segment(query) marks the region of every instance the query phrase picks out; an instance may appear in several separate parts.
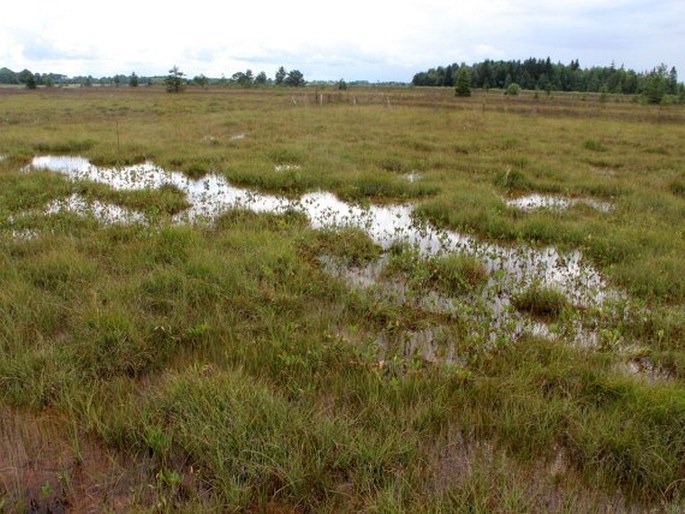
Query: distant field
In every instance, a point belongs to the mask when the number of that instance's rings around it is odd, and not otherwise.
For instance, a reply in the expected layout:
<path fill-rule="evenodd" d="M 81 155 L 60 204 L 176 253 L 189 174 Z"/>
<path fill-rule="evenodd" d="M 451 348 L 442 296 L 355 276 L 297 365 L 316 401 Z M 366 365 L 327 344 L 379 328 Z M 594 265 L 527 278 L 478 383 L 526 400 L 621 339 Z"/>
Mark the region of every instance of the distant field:
<path fill-rule="evenodd" d="M 193 89 L 171 95 L 157 88 L 0 89 L 0 511 L 222 511 L 289 512 L 511 512 L 682 511 L 685 499 L 685 106 L 649 106 L 627 96 L 525 92 L 514 98 L 493 90 L 461 100 L 449 89 L 411 88 L 325 89 Z"/>

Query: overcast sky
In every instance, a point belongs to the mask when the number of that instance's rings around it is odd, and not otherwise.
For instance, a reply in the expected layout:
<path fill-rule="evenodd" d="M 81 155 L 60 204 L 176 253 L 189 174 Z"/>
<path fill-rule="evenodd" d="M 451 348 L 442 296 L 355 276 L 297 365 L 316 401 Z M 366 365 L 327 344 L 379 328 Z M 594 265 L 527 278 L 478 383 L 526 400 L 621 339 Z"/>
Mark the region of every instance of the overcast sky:
<path fill-rule="evenodd" d="M 117 74 L 164 75 L 175 64 L 190 77 L 200 74 L 218 77 L 249 69 L 272 76 L 280 65 L 302 71 L 307 80 L 329 80 L 410 81 L 416 72 L 454 62 L 470 64 L 484 60 L 546 58 L 565 63 L 578 58 L 582 67 L 617 65 L 644 72 L 663 62 L 678 69 L 680 82 L 685 79 L 685 0 L 480 0 L 344 0 L 339 2 L 268 0 L 215 1 L 211 0 L 174 1 L 142 0 L 12 0 L 4 3 L 0 20 L 0 64 L 16 71 L 27 68 L 34 72 L 102 76 Z"/>

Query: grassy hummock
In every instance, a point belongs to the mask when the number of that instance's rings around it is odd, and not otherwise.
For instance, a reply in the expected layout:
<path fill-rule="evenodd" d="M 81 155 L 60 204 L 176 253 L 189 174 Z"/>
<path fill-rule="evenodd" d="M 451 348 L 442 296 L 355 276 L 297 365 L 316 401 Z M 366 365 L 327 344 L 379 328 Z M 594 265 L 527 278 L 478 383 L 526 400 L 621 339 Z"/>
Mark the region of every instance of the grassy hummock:
<path fill-rule="evenodd" d="M 682 511 L 685 507 L 685 256 L 683 178 L 685 112 L 680 104 L 655 108 L 612 96 L 602 101 L 558 93 L 543 100 L 525 92 L 506 99 L 493 89 L 455 100 L 452 89 L 354 89 L 318 104 L 308 88 L 294 106 L 285 90 L 191 89 L 177 96 L 154 88 L 2 91 L 0 158 L 0 463 L 0 510 L 295 512 L 533 512 Z M 23 168 L 42 152 L 80 156 L 114 168 L 146 160 L 194 178 L 218 174 L 235 184 L 294 198 L 321 189 L 362 205 L 413 203 L 419 221 L 448 228 L 502 248 L 578 250 L 606 281 L 605 298 L 595 305 L 578 305 L 551 286 L 533 283 L 511 299 L 520 316 L 549 328 L 544 338 L 529 330 L 491 332 L 475 299 L 504 279 L 467 251 L 425 258 L 409 246 L 382 247 L 360 228 L 314 231 L 300 211 L 254 213 L 236 206 L 211 223 L 182 223 L 174 217 L 189 206 L 185 192 L 171 186 L 130 191 Z M 524 192 L 599 199 L 612 205 L 606 212 L 584 206 L 526 211 L 507 206 L 506 199 Z M 72 196 L 145 214 L 145 221 L 103 221 L 89 213 L 45 209 Z M 378 264 L 381 276 L 375 287 L 355 287 L 325 269 L 321 255 L 332 256 L 349 269 Z M 381 293 L 395 285 L 407 297 L 434 293 L 454 301 L 457 314 L 448 317 Z"/>

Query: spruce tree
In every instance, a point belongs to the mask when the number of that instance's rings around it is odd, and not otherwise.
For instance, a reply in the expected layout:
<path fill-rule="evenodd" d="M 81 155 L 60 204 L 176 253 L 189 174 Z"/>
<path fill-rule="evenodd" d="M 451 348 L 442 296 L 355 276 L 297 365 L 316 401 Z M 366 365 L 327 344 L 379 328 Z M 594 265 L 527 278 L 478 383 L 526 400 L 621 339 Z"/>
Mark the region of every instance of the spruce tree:
<path fill-rule="evenodd" d="M 650 72 L 644 79 L 642 93 L 648 103 L 655 104 L 661 103 L 664 97 L 668 92 L 668 76 L 667 69 L 665 64 L 661 64 Z"/>
<path fill-rule="evenodd" d="M 465 66 L 460 67 L 460 68 L 456 78 L 455 95 L 461 97 L 467 97 L 471 96 L 471 87 L 470 89 L 471 81 L 470 74 L 468 70 Z"/>

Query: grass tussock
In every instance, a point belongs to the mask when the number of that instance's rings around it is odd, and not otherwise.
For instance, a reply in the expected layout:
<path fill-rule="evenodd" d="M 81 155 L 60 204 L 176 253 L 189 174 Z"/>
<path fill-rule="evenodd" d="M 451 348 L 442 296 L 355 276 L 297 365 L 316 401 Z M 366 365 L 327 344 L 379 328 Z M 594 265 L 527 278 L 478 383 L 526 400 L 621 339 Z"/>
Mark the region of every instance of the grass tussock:
<path fill-rule="evenodd" d="M 395 246 L 384 273 L 388 278 L 399 277 L 406 281 L 410 287 L 418 292 L 432 289 L 448 297 L 453 297 L 477 291 L 482 288 L 487 280 L 487 274 L 482 263 L 475 257 L 464 254 L 451 254 L 424 259 L 409 247 Z"/>
<path fill-rule="evenodd" d="M 431 196 L 437 193 L 439 189 L 435 185 L 419 182 L 412 183 L 402 177 L 393 174 L 372 172 L 363 172 L 353 177 L 339 192 L 341 199 L 352 202 L 363 202 L 374 201 L 378 202 L 401 201 Z"/>
<path fill-rule="evenodd" d="M 593 139 L 588 139 L 583 142 L 583 148 L 595 152 L 604 152 L 608 151 L 607 146 L 597 140 Z"/>
<path fill-rule="evenodd" d="M 367 234 L 360 229 L 347 227 L 336 230 L 326 230 L 318 232 L 312 241 L 303 242 L 303 248 L 307 254 L 313 257 L 324 255 L 332 255 L 340 259 L 345 265 L 352 266 L 361 266 L 369 263 L 379 257 L 381 253 L 380 247 L 374 243 Z"/>
<path fill-rule="evenodd" d="M 91 139 L 85 139 L 83 140 L 72 140 L 60 142 L 44 142 L 35 144 L 34 147 L 36 152 L 46 154 L 55 153 L 59 154 L 80 153 L 92 149 L 95 145 L 95 141 Z"/>
<path fill-rule="evenodd" d="M 669 188 L 672 193 L 677 196 L 685 197 L 685 179 L 676 179 L 669 184 Z"/>
<path fill-rule="evenodd" d="M 520 311 L 537 317 L 553 319 L 559 317 L 563 310 L 569 307 L 569 303 L 563 293 L 553 287 L 537 284 L 533 284 L 512 298 L 512 302 L 516 309 Z"/>
<path fill-rule="evenodd" d="M 132 91 L 51 91 L 50 102 L 36 102 L 34 93 L 3 93 L 0 185 L 0 463 L 0 509 L 169 511 L 390 512 L 510 512 L 681 511 L 685 503 L 685 334 L 682 220 L 683 106 L 667 105 L 657 111 L 633 102 L 607 102 L 561 94 L 538 100 L 525 92 L 502 103 L 501 95 L 483 92 L 459 101 L 442 89 L 357 89 L 319 106 L 306 88 L 296 106 L 283 90 L 192 90 L 173 96 L 153 87 Z M 397 244 L 385 252 L 360 229 L 314 231 L 302 212 L 257 213 L 235 208 L 211 224 L 176 225 L 168 218 L 188 208 L 188 197 L 173 187 L 123 192 L 102 184 L 73 182 L 47 171 L 22 172 L 36 152 L 79 154 L 103 165 L 120 166 L 146 159 L 194 178 L 217 172 L 235 184 L 294 196 L 321 188 L 353 202 L 417 202 L 416 213 L 424 221 L 498 243 L 577 250 L 621 293 L 591 307 L 576 308 L 554 287 L 535 283 L 512 298 L 515 308 L 550 328 L 551 338 L 493 336 L 478 299 L 501 278 L 467 253 L 422 258 L 413 248 Z M 74 195 L 144 213 L 148 223 L 109 223 L 68 211 L 45 216 L 47 205 Z M 506 198 L 527 192 L 610 201 L 606 212 L 588 205 L 525 211 L 506 205 Z M 320 256 L 332 256 L 349 268 L 380 267 L 379 280 L 372 286 L 358 288 L 327 272 Z M 452 317 L 431 312 L 418 301 L 429 294 L 448 299 L 458 309 Z M 582 330 L 597 331 L 597 346 L 569 344 Z M 48 134 L 33 123 L 49 115 L 56 129 Z M 653 135 L 656 122 L 669 128 Z"/>

